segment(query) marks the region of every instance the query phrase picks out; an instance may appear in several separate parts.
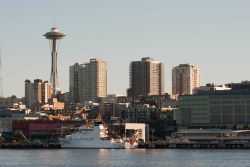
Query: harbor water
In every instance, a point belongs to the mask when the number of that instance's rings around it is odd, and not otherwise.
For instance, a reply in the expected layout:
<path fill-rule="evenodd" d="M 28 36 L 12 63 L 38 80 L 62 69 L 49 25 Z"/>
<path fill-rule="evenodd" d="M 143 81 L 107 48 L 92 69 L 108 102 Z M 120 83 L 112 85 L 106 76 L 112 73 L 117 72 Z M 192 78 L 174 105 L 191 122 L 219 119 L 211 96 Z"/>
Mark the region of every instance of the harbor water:
<path fill-rule="evenodd" d="M 5 149 L 0 151 L 0 166 L 9 167 L 60 167 L 58 166 L 67 167 L 113 167 L 154 167 L 158 166 L 167 167 L 205 167 L 245 167 L 250 166 L 250 150 L 228 150 L 224 149 L 208 150 L 184 149 L 186 150 L 178 149 L 137 149 L 133 150 L 119 149 L 70 149 L 45 149 L 25 150 Z"/>

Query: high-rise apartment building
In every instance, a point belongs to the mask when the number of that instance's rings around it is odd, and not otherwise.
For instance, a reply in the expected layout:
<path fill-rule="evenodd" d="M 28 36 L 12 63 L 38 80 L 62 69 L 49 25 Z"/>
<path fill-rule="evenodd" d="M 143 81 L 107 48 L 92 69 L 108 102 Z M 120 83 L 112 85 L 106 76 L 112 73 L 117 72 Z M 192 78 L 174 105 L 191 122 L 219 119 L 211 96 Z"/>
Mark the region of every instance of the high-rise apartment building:
<path fill-rule="evenodd" d="M 51 84 L 47 81 L 44 81 L 42 84 L 42 93 L 41 91 L 42 99 L 42 104 L 44 104 L 48 103 L 50 98 L 52 97 L 52 88 Z"/>
<path fill-rule="evenodd" d="M 25 99 L 27 107 L 30 108 L 34 109 L 37 105 L 48 103 L 48 101 L 51 97 L 51 86 L 49 82 L 48 84 L 48 81 L 41 82 L 43 81 L 40 79 L 35 79 L 33 84 L 30 80 L 25 80 Z"/>
<path fill-rule="evenodd" d="M 70 77 L 69 75 L 70 81 L 70 98 L 71 102 L 76 103 L 82 103 L 86 101 L 92 101 L 96 102 L 99 96 L 100 97 L 106 97 L 107 93 L 107 62 L 103 60 L 95 59 L 90 59 L 90 62 L 82 64 L 77 63 L 72 66 L 70 66 Z"/>
<path fill-rule="evenodd" d="M 69 67 L 69 90 L 70 98 L 70 102 L 75 103 L 79 103 L 80 101 L 80 64 L 76 63 L 75 64 Z"/>
<path fill-rule="evenodd" d="M 136 97 L 141 95 L 145 96 L 156 95 L 160 95 L 164 94 L 164 67 L 163 63 L 160 63 L 160 62 L 148 57 L 146 57 L 141 59 L 141 61 L 135 61 L 131 62 L 130 67 L 130 87 L 127 92 L 128 96 L 132 97 Z"/>
<path fill-rule="evenodd" d="M 35 79 L 33 84 L 31 85 L 33 85 L 32 94 L 33 102 L 38 103 L 42 103 L 42 80 L 38 79 Z"/>
<path fill-rule="evenodd" d="M 193 65 L 187 64 L 181 64 L 178 66 L 173 68 L 172 71 L 172 94 L 175 95 L 186 95 L 193 94 L 194 89 L 200 86 L 200 71 L 198 67 Z"/>
<path fill-rule="evenodd" d="M 26 79 L 25 82 L 25 103 L 28 108 L 31 108 L 33 100 L 32 102 L 32 99 L 33 85 L 30 80 Z"/>

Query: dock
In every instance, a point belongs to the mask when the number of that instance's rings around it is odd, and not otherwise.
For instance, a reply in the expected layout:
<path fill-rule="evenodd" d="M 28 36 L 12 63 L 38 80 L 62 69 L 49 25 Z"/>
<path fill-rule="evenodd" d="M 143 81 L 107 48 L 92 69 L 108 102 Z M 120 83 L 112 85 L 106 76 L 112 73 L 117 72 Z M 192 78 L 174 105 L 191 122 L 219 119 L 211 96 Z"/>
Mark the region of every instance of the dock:
<path fill-rule="evenodd" d="M 139 143 L 138 148 L 139 149 L 250 149 L 250 143 L 175 143 L 157 142 L 150 142 L 146 143 Z M 1 149 L 61 149 L 61 148 L 60 144 L 50 144 L 46 145 L 44 144 L 24 143 L 2 143 L 0 146 Z"/>
<path fill-rule="evenodd" d="M 138 147 L 138 148 L 155 149 L 250 149 L 250 143 L 167 143 L 159 142 L 155 142 L 153 143 L 140 143 Z"/>
<path fill-rule="evenodd" d="M 39 144 L 23 143 L 2 143 L 0 146 L 1 149 L 60 149 L 61 147 L 60 145 L 48 144 L 50 145 Z"/>

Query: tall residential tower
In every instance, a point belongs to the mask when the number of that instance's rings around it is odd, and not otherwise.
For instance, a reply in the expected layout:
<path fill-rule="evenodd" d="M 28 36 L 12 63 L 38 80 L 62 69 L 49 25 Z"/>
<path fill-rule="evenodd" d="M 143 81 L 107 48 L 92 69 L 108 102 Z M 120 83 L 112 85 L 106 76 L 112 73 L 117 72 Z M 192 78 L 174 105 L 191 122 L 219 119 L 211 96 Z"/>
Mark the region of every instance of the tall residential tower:
<path fill-rule="evenodd" d="M 200 71 L 198 67 L 193 65 L 187 64 L 181 64 L 178 66 L 173 68 L 172 71 L 172 94 L 175 95 L 186 95 L 193 94 L 193 90 L 198 87 L 200 86 Z"/>
<path fill-rule="evenodd" d="M 34 109 L 39 106 L 39 105 L 48 103 L 48 101 L 51 97 L 51 86 L 49 82 L 48 84 L 48 81 L 41 82 L 43 81 L 40 79 L 35 79 L 33 84 L 29 79 L 25 80 L 25 103 L 29 109 Z"/>
<path fill-rule="evenodd" d="M 80 103 L 80 69 L 81 65 L 79 63 L 75 63 L 75 64 L 69 67 L 69 90 L 70 102 L 73 103 Z"/>
<path fill-rule="evenodd" d="M 98 97 L 106 97 L 107 93 L 107 62 L 103 60 L 95 59 L 90 59 L 89 63 L 80 64 L 76 63 L 72 66 L 70 66 L 70 74 L 69 79 L 70 85 L 69 90 L 70 88 L 70 98 L 71 102 L 76 103 L 82 103 L 86 101 L 92 101 L 96 102 L 98 99 Z"/>
<path fill-rule="evenodd" d="M 160 63 L 160 62 L 148 57 L 146 57 L 141 59 L 141 61 L 135 61 L 131 62 L 130 67 L 130 87 L 127 92 L 128 96 L 133 97 L 139 96 L 141 95 L 145 96 L 156 95 L 160 95 L 164 94 L 164 67 L 163 63 Z"/>

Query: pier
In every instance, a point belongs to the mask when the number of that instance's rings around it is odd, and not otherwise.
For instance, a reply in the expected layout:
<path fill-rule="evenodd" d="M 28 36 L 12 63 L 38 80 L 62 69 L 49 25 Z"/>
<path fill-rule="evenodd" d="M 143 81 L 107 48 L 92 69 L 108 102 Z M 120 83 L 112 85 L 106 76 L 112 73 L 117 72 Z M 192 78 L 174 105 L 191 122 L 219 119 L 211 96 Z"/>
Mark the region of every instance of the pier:
<path fill-rule="evenodd" d="M 171 143 L 155 142 L 150 142 L 148 143 L 141 143 L 138 145 L 138 149 L 250 149 L 250 143 L 220 143 L 216 144 L 212 143 L 181 143 L 175 144 Z M 24 144 L 16 143 L 2 143 L 0 146 L 1 149 L 61 149 L 61 146 L 57 144 L 52 144 L 46 145 L 42 144 L 38 144 L 22 143 Z"/>
<path fill-rule="evenodd" d="M 24 143 L 2 143 L 0 146 L 1 149 L 61 149 L 61 146 L 57 144 L 58 145 L 52 144 L 46 145 L 42 144 L 38 144 Z"/>
<path fill-rule="evenodd" d="M 140 143 L 138 147 L 138 148 L 155 149 L 250 149 L 250 143 L 167 143 L 159 142 L 155 142 L 153 143 Z"/>

